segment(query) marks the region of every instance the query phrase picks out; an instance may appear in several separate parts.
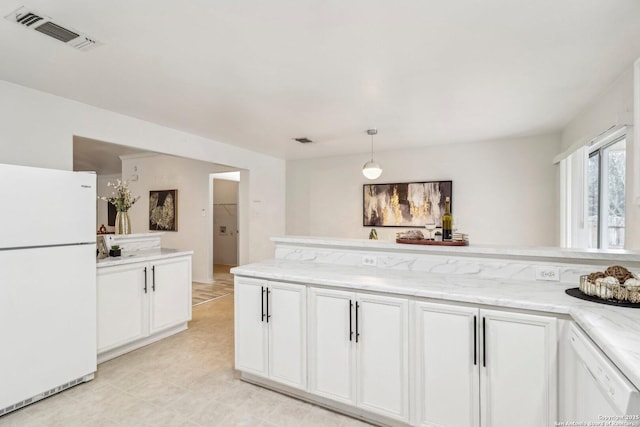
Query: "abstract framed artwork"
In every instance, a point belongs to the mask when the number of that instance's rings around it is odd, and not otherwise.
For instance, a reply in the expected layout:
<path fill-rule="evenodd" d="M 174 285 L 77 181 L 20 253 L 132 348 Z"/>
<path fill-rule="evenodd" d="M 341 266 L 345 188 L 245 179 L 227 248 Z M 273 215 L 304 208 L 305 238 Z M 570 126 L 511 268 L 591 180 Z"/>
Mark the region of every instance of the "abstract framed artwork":
<path fill-rule="evenodd" d="M 174 189 L 172 190 L 158 190 L 149 192 L 149 230 L 174 231 L 178 231 L 178 190 Z"/>
<path fill-rule="evenodd" d="M 437 226 L 442 226 L 442 218 L 445 208 L 445 199 L 449 196 L 453 207 L 452 190 L 452 181 L 430 181 L 426 182 L 397 183 L 387 184 L 363 184 L 363 226 L 394 227 L 424 227 L 428 220 L 433 218 Z"/>

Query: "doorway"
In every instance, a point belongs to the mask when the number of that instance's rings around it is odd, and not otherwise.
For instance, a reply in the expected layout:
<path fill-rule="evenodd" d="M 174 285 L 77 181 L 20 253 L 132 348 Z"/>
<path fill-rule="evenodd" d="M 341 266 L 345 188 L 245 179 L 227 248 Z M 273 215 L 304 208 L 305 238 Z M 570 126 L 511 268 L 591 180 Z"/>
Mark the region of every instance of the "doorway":
<path fill-rule="evenodd" d="M 229 172 L 223 173 L 212 174 L 213 182 L 212 189 L 213 187 L 213 249 L 214 281 L 217 274 L 228 274 L 230 268 L 234 266 L 238 265 L 238 237 L 239 233 L 238 214 L 239 186 L 240 176 L 240 172 Z"/>

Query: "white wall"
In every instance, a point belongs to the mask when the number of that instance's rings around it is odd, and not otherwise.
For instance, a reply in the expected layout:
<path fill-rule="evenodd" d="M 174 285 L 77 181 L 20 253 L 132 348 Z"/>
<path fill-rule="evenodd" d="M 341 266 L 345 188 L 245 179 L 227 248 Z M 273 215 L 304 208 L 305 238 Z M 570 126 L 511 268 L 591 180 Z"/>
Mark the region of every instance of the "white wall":
<path fill-rule="evenodd" d="M 238 182 L 224 179 L 217 179 L 213 178 L 213 188 L 214 204 L 213 208 L 214 216 L 213 242 L 214 252 L 213 260 L 215 264 L 233 265 L 237 264 L 238 198 Z M 226 228 L 226 232 L 222 233 L 220 229 L 221 226 Z"/>
<path fill-rule="evenodd" d="M 0 129 L 0 162 L 4 163 L 73 170 L 73 135 L 137 148 L 232 166 L 242 170 L 242 179 L 248 188 L 240 190 L 241 196 L 247 199 L 246 215 L 240 217 L 241 228 L 246 231 L 240 235 L 241 243 L 240 263 L 245 263 L 273 257 L 274 247 L 268 237 L 283 234 L 285 228 L 284 217 L 285 162 L 279 159 L 173 129 L 87 105 L 4 81 L 0 81 L 0 115 L 2 122 Z"/>
<path fill-rule="evenodd" d="M 133 195 L 141 197 L 129 211 L 132 229 L 132 233 L 149 233 L 149 191 L 177 189 L 178 217 L 178 228 L 176 232 L 166 231 L 162 238 L 162 247 L 193 250 L 193 280 L 197 282 L 210 282 L 212 278 L 212 263 L 209 251 L 210 233 L 209 219 L 211 216 L 209 202 L 209 177 L 211 173 L 227 170 L 228 168 L 206 162 L 165 155 L 149 155 L 141 156 L 122 156 L 122 175 L 126 180 L 134 174 L 138 176 L 138 181 L 128 181 L 129 187 Z"/>
<path fill-rule="evenodd" d="M 633 125 L 634 99 L 634 71 L 631 65 L 602 93 L 598 96 L 579 114 L 566 125 L 562 132 L 562 151 L 589 143 L 593 139 L 611 127 L 621 125 Z M 626 198 L 626 210 L 625 249 L 640 249 L 640 206 L 634 203 L 634 196 L 639 190 L 634 186 L 638 185 L 637 171 L 640 167 L 633 154 L 637 144 L 633 137 L 633 128 L 629 128 L 630 132 L 627 136 L 627 145 Z"/>
<path fill-rule="evenodd" d="M 453 180 L 453 215 L 459 219 L 461 231 L 469 233 L 472 243 L 484 244 L 535 246 L 557 246 L 559 241 L 558 222 L 558 169 L 551 161 L 559 149 L 560 136 L 556 134 L 510 140 L 435 146 L 422 149 L 375 153 L 375 158 L 383 167 L 383 176 L 374 182 L 383 183 L 437 180 Z M 287 162 L 287 234 L 367 238 L 370 228 L 362 226 L 362 185 L 371 182 L 362 177 L 361 168 L 368 159 L 366 155 L 291 161 Z M 380 239 L 393 240 L 398 228 L 376 228 Z"/>
<path fill-rule="evenodd" d="M 562 131 L 562 145 L 560 151 L 564 151 L 572 145 L 578 143 L 586 144 L 594 138 L 611 127 L 618 124 L 633 124 L 628 122 L 632 120 L 633 104 L 633 69 L 630 65 L 609 87 L 598 96 L 580 113 L 567 124 Z"/>

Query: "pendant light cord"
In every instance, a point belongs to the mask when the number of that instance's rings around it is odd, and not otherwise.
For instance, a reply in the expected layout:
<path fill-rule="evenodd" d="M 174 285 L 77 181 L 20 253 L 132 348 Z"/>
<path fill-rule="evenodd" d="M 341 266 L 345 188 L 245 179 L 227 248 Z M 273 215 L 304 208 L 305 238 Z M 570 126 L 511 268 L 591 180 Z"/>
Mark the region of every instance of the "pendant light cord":
<path fill-rule="evenodd" d="M 371 135 L 371 160 L 373 163 L 373 139 L 374 135 L 372 133 Z"/>

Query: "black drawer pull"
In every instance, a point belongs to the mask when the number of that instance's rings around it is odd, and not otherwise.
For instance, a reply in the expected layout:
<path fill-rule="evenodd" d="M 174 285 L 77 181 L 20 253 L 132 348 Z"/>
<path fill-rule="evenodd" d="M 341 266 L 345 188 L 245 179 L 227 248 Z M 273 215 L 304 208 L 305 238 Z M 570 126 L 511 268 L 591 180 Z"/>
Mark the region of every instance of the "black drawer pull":
<path fill-rule="evenodd" d="M 486 349 L 487 345 L 486 336 L 486 325 L 484 316 L 482 320 L 483 336 L 483 367 L 486 367 Z"/>
<path fill-rule="evenodd" d="M 353 307 L 353 303 L 350 299 L 349 304 L 349 341 L 352 341 L 353 336 L 352 323 L 352 315 Z"/>
<path fill-rule="evenodd" d="M 360 336 L 359 329 L 359 312 L 358 314 L 359 308 L 360 306 L 358 302 L 356 302 L 355 314 L 356 316 L 355 321 L 356 339 L 356 343 L 360 342 L 359 341 L 359 334 Z"/>
<path fill-rule="evenodd" d="M 477 365 L 477 316 L 474 315 L 474 320 L 473 324 L 474 332 L 474 338 L 473 342 L 474 350 L 474 365 Z"/>
<path fill-rule="evenodd" d="M 269 295 L 271 292 L 268 287 L 266 290 L 266 322 L 269 323 L 269 320 L 271 316 L 269 312 Z"/>

